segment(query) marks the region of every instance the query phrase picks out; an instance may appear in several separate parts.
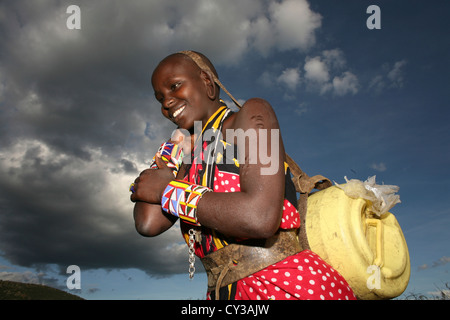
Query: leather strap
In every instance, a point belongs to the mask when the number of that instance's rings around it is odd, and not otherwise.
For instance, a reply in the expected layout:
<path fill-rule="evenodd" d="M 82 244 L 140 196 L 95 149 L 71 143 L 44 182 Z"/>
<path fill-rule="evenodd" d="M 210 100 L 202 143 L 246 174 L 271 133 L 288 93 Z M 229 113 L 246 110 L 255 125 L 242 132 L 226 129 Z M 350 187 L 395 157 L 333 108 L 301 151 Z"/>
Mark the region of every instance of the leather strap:
<path fill-rule="evenodd" d="M 287 153 L 286 155 L 285 153 L 286 161 L 293 175 L 293 181 L 297 192 L 302 193 L 310 193 L 313 189 L 322 190 L 327 188 L 331 186 L 332 184 L 330 180 L 321 175 L 316 175 L 310 178 Z"/>
<path fill-rule="evenodd" d="M 292 178 L 296 191 L 300 194 L 297 204 L 297 209 L 300 215 L 300 228 L 298 236 L 298 240 L 300 243 L 303 249 L 310 249 L 309 243 L 305 226 L 306 226 L 307 210 L 307 201 L 309 193 L 314 189 L 322 190 L 327 188 L 331 186 L 332 184 L 330 180 L 321 175 L 317 175 L 310 177 L 305 173 L 303 171 L 295 161 L 286 153 L 285 155 L 287 163 L 289 167 L 293 177 Z"/>
<path fill-rule="evenodd" d="M 214 73 L 210 68 L 196 52 L 188 50 L 189 51 L 180 51 L 179 53 L 183 54 L 189 57 L 196 63 L 199 68 L 203 70 L 208 71 L 213 78 L 214 82 L 229 96 L 236 105 L 239 108 L 243 107 L 240 104 L 231 94 L 220 81 Z"/>
<path fill-rule="evenodd" d="M 302 251 L 302 248 L 297 239 L 297 234 L 296 230 L 279 230 L 275 235 L 265 241 L 264 246 L 260 246 L 241 244 L 231 244 L 208 255 L 201 259 L 207 273 L 208 279 L 208 291 L 214 291 L 218 300 L 220 288 L 228 285 L 248 276 L 282 260 L 287 257 Z"/>

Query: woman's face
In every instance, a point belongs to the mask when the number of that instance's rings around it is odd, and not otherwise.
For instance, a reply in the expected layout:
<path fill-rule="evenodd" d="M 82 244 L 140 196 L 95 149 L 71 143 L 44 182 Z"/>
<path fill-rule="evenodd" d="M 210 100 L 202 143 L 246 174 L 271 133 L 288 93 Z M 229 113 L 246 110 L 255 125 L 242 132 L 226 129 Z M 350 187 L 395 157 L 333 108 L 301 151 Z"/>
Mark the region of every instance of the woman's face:
<path fill-rule="evenodd" d="M 207 86 L 209 82 L 200 69 L 191 61 L 181 56 L 170 56 L 162 61 L 155 70 L 152 77 L 152 83 L 154 90 L 156 99 L 161 103 L 161 110 L 164 116 L 176 124 L 180 128 L 191 130 L 194 128 L 194 121 L 202 121 L 203 126 L 214 112 L 211 107 L 211 100 L 208 96 L 207 91 Z"/>

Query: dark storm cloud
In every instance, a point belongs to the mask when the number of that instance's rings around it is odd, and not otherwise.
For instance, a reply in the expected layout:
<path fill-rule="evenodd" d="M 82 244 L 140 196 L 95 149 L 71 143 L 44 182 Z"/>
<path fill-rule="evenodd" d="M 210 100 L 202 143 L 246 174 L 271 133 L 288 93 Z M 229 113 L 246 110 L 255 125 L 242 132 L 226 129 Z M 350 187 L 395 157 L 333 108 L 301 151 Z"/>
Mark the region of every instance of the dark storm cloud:
<path fill-rule="evenodd" d="M 8 77 L 1 79 L 5 86 L 5 96 L 2 103 L 13 110 L 6 116 L 5 121 L 13 120 L 22 134 L 40 139 L 64 151 L 70 150 L 74 155 L 84 157 L 88 156 L 84 149 L 87 144 L 104 148 L 122 148 L 136 125 L 136 118 L 146 115 L 147 121 L 151 121 L 152 117 L 161 120 L 160 115 L 153 112 L 159 110 L 153 102 L 149 80 L 152 62 L 158 54 L 143 48 L 139 38 L 136 26 L 117 25 L 107 17 L 116 17 L 109 7 L 86 9 L 81 30 L 67 30 L 66 25 L 65 3 L 54 6 L 33 5 L 29 2 L 14 2 L 2 9 L 8 13 L 4 28 L 9 36 L 2 44 L 2 73 Z"/>
<path fill-rule="evenodd" d="M 151 240 L 140 237 L 133 228 L 132 209 L 127 188 L 161 141 L 170 134 L 171 124 L 164 121 L 154 101 L 149 79 L 153 65 L 163 55 L 162 50 L 149 50 L 145 40 L 139 38 L 139 20 L 145 18 L 143 14 L 138 15 L 138 21 L 125 17 L 116 3 L 97 2 L 84 6 L 82 30 L 67 30 L 66 23 L 68 2 L 50 1 L 44 5 L 40 2 L 16 1 L 1 4 L 3 15 L 0 29 L 2 34 L 1 63 L 1 133 L 0 170 L 2 177 L 0 184 L 0 253 L 13 263 L 24 266 L 55 264 L 62 266 L 77 264 L 85 268 L 140 268 L 149 273 L 160 274 L 177 273 L 186 252 L 167 248 L 167 244 L 181 240 L 181 235 L 176 230 Z M 149 140 L 148 126 L 154 130 Z M 130 7 L 133 16 L 139 12 Z"/>
<path fill-rule="evenodd" d="M 94 154 L 89 161 L 68 156 L 55 156 L 52 151 L 38 143 L 34 142 L 14 148 L 14 157 L 10 161 L 17 161 L 20 166 L 15 166 L 12 162 L 7 171 L 2 168 L 2 178 L 0 188 L 2 196 L 0 226 L 1 249 L 5 256 L 13 263 L 24 266 L 32 266 L 48 264 L 58 264 L 64 266 L 76 264 L 86 269 L 95 268 L 124 268 L 139 267 L 150 273 L 167 273 L 178 272 L 177 268 L 185 258 L 185 251 L 168 250 L 166 245 L 181 239 L 180 233 L 174 230 L 160 237 L 149 240 L 138 236 L 134 229 L 131 208 L 125 199 L 127 195 L 126 185 L 118 178 L 121 190 L 116 191 L 112 185 L 120 175 L 107 175 L 98 168 L 104 163 Z M 124 198 L 118 200 L 117 195 Z"/>
<path fill-rule="evenodd" d="M 138 173 L 146 167 L 160 143 L 170 135 L 173 125 L 162 117 L 150 84 L 151 73 L 159 60 L 169 53 L 194 48 L 207 54 L 218 64 L 225 62 L 237 63 L 251 48 L 265 55 L 277 47 L 303 50 L 315 43 L 314 30 L 320 26 L 320 16 L 311 11 L 306 1 L 285 1 L 264 7 L 261 1 L 242 1 L 212 2 L 208 0 L 170 1 L 163 0 L 135 1 L 4 1 L 0 3 L 0 108 L 0 253 L 12 263 L 24 266 L 55 264 L 63 268 L 74 263 L 85 269 L 137 268 L 158 275 L 186 272 L 186 246 L 180 243 L 182 239 L 179 230 L 174 229 L 157 238 L 145 239 L 135 232 L 128 186 Z M 67 7 L 74 4 L 81 7 L 81 30 L 70 30 L 66 27 Z M 297 10 L 302 19 L 292 14 L 293 9 Z M 291 33 L 296 27 L 301 33 Z M 269 30 L 272 36 L 266 37 Z"/>

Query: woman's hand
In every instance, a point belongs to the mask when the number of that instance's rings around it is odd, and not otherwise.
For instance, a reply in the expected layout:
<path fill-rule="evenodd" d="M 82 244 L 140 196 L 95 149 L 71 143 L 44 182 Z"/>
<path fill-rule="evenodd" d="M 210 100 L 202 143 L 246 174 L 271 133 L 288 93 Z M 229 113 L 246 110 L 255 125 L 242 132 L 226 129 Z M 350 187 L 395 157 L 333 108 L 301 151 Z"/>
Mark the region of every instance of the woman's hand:
<path fill-rule="evenodd" d="M 132 193 L 130 198 L 133 203 L 139 201 L 156 204 L 160 204 L 163 191 L 166 187 L 174 178 L 172 170 L 165 164 L 161 158 L 160 154 L 156 154 L 155 161 L 159 169 L 147 169 L 141 172 L 141 174 L 135 179 L 134 186 L 134 192 Z"/>
<path fill-rule="evenodd" d="M 190 134 L 185 130 L 176 129 L 173 133 L 170 142 L 174 143 L 180 146 L 183 150 L 185 156 L 189 156 L 191 153 L 194 147 L 195 139 L 197 138 L 194 134 Z"/>

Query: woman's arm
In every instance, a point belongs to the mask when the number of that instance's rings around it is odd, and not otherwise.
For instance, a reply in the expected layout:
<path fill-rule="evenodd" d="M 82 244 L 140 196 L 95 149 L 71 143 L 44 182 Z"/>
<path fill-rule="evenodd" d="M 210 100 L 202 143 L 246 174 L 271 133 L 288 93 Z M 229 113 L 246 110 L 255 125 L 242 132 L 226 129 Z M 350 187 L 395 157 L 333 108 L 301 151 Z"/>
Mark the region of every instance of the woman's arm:
<path fill-rule="evenodd" d="M 278 229 L 281 219 L 284 196 L 285 174 L 284 169 L 284 149 L 276 116 L 271 106 L 264 99 L 251 99 L 245 103 L 241 110 L 234 115 L 227 127 L 235 131 L 242 128 L 241 133 L 254 133 L 257 141 L 252 141 L 243 145 L 238 143 L 239 138 L 235 135 L 231 138 L 235 141 L 230 141 L 231 137 L 226 135 L 224 140 L 238 144 L 239 152 L 245 152 L 245 162 L 240 164 L 240 192 L 228 193 L 209 192 L 204 195 L 198 204 L 197 218 L 199 223 L 229 236 L 249 238 L 267 238 L 274 234 Z M 254 149 L 250 148 L 249 143 L 257 143 L 256 154 Z M 267 157 L 271 160 L 267 164 Z"/>
<path fill-rule="evenodd" d="M 133 214 L 135 222 L 136 231 L 143 236 L 150 237 L 156 236 L 166 231 L 176 222 L 177 218 L 173 216 L 164 213 L 161 208 L 161 205 L 156 204 L 152 204 L 144 202 L 136 202 L 134 208 Z"/>
<path fill-rule="evenodd" d="M 133 214 L 135 222 L 135 227 L 138 233 L 142 235 L 148 237 L 153 237 L 159 235 L 167 230 L 176 222 L 178 218 L 162 211 L 160 204 L 154 204 L 141 201 L 136 201 L 134 207 Z M 177 175 L 177 178 L 184 177 L 185 167 L 181 166 L 180 170 Z"/>
<path fill-rule="evenodd" d="M 270 104 L 261 99 L 251 99 L 245 103 L 241 110 L 225 121 L 223 129 L 233 129 L 236 134 L 231 138 L 225 134 L 225 140 L 237 144 L 239 152 L 244 154 L 245 160 L 239 164 L 240 192 L 223 193 L 217 192 L 208 192 L 203 195 L 197 206 L 197 220 L 200 224 L 218 231 L 228 236 L 244 238 L 267 238 L 271 236 L 278 230 L 281 218 L 284 195 L 285 176 L 284 169 L 284 149 L 276 116 Z M 157 159 L 158 170 L 144 170 L 136 180 L 138 187 L 131 197 L 131 201 L 143 201 L 156 204 L 160 203 L 163 191 L 171 180 L 170 170 L 161 160 Z M 239 143 L 239 135 L 246 132 L 255 138 L 244 144 Z M 158 228 L 152 229 L 157 231 L 164 229 L 165 225 L 161 225 L 158 218 L 155 222 Z M 256 155 L 254 148 L 249 147 L 256 145 Z M 269 162 L 265 161 L 267 157 L 271 158 Z"/>

